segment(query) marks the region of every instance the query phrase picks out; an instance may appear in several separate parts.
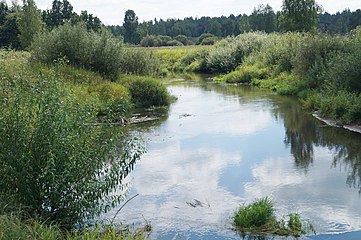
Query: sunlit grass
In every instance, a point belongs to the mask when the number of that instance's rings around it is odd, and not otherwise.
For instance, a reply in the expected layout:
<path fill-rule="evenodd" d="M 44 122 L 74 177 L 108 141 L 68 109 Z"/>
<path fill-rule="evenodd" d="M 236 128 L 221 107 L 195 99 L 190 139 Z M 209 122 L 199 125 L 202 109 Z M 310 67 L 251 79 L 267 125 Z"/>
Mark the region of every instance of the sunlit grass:
<path fill-rule="evenodd" d="M 234 221 L 235 225 L 239 231 L 243 234 L 258 235 L 270 235 L 291 236 L 298 237 L 305 234 L 315 232 L 313 225 L 302 221 L 298 213 L 292 213 L 288 215 L 288 221 L 284 218 L 279 221 L 276 219 L 274 206 L 270 198 L 266 197 L 253 201 L 252 203 L 243 205 L 236 211 L 234 217 Z"/>

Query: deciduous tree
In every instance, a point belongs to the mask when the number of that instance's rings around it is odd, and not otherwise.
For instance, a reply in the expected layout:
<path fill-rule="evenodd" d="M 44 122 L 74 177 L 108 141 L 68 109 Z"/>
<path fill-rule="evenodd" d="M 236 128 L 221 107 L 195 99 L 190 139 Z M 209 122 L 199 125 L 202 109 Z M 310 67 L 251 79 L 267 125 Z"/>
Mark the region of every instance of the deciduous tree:
<path fill-rule="evenodd" d="M 283 0 L 282 10 L 281 15 L 279 21 L 281 30 L 285 31 L 289 31 L 308 32 L 314 30 L 316 27 L 316 22 L 318 14 L 320 14 L 322 10 L 321 6 L 316 3 L 315 0 Z"/>
<path fill-rule="evenodd" d="M 139 43 L 139 38 L 137 30 L 138 26 L 138 18 L 133 10 L 127 10 L 125 13 L 124 21 L 123 25 L 124 29 L 124 41 L 128 43 L 136 44 Z"/>
<path fill-rule="evenodd" d="M 22 48 L 25 49 L 29 47 L 32 42 L 35 35 L 41 31 L 43 27 L 43 23 L 40 10 L 38 9 L 34 0 L 23 0 L 23 6 L 21 11 L 19 12 L 17 20 L 17 24 L 20 34 L 19 33 L 19 38 Z"/>

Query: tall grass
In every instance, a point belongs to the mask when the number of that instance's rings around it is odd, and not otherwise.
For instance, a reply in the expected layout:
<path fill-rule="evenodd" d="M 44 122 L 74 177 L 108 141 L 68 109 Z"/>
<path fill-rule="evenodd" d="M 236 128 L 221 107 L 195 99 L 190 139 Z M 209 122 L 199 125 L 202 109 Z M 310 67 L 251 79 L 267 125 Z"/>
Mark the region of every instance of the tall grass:
<path fill-rule="evenodd" d="M 108 210 L 122 201 L 122 180 L 131 170 L 135 162 L 143 151 L 138 141 L 124 137 L 118 129 L 114 128 L 110 129 L 96 124 L 98 120 L 96 104 L 94 98 L 80 99 L 75 93 L 63 80 L 54 68 L 34 69 L 30 66 L 20 62 L 20 64 L 9 66 L 5 64 L 0 64 L 0 75 L 2 80 L 0 84 L 0 150 L 0 203 L 9 198 L 14 199 L 14 205 L 24 206 L 23 210 L 26 215 L 40 220 L 53 221 L 64 227 L 70 228 L 76 223 L 81 225 L 85 220 Z M 3 63 L 12 58 L 12 53 L 2 53 L 0 61 Z"/>
<path fill-rule="evenodd" d="M 290 236 L 299 237 L 304 234 L 312 232 L 315 233 L 313 225 L 309 223 L 302 221 L 299 214 L 295 213 L 288 214 L 288 220 L 282 219 L 278 221 L 275 216 L 275 210 L 272 201 L 267 197 L 253 201 L 251 204 L 243 205 L 235 212 L 234 219 L 235 226 L 244 234 L 250 234 L 260 236 L 267 235 L 271 235 Z"/>
<path fill-rule="evenodd" d="M 129 240 L 136 239 L 145 239 L 151 230 L 149 226 L 138 229 L 131 229 L 126 226 L 120 226 L 116 227 L 103 225 L 99 225 L 95 227 L 87 229 L 67 231 L 59 228 L 57 225 L 51 225 L 34 220 L 29 219 L 25 221 L 15 214 L 9 215 L 0 215 L 0 240 L 25 239 L 54 240 L 114 240 L 129 239 Z"/>

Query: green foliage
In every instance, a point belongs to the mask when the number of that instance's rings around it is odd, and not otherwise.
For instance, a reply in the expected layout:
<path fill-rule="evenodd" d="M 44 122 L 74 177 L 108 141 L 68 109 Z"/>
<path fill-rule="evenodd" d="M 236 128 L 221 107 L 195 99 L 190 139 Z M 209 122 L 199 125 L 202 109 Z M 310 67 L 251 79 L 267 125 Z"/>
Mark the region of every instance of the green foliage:
<path fill-rule="evenodd" d="M 174 36 L 174 40 L 178 40 L 177 41 L 182 43 L 184 45 L 191 45 L 192 43 L 187 36 L 183 35 L 179 35 L 175 37 Z"/>
<path fill-rule="evenodd" d="M 169 46 L 183 46 L 183 43 L 180 42 L 176 40 L 171 40 L 167 42 L 166 45 Z"/>
<path fill-rule="evenodd" d="M 327 64 L 324 73 L 321 77 L 321 80 L 325 82 L 329 85 L 333 86 L 338 89 L 344 89 L 352 92 L 361 93 L 361 31 L 361 27 L 360 27 L 353 31 L 351 36 L 346 45 L 346 50 L 334 56 Z"/>
<path fill-rule="evenodd" d="M 121 51 L 120 72 L 125 74 L 146 75 L 155 75 L 158 73 L 160 66 L 160 62 L 156 56 L 153 52 L 138 48 L 123 48 Z"/>
<path fill-rule="evenodd" d="M 125 13 L 124 21 L 123 25 L 124 31 L 124 40 L 126 43 L 137 44 L 138 44 L 140 40 L 139 37 L 137 30 L 138 26 L 138 18 L 133 10 L 127 10 Z"/>
<path fill-rule="evenodd" d="M 95 71 L 111 79 L 116 79 L 119 73 L 123 58 L 122 57 L 122 43 L 117 39 L 111 35 L 108 31 L 104 30 L 99 33 L 92 32 L 88 32 L 84 23 L 71 26 L 70 24 L 66 24 L 55 29 L 53 31 L 41 34 L 36 37 L 31 47 L 32 59 L 35 62 L 40 62 L 48 64 L 52 64 L 59 59 L 64 58 L 72 65 Z"/>
<path fill-rule="evenodd" d="M 205 42 L 202 42 L 206 39 L 216 39 L 218 38 L 214 35 L 210 33 L 203 33 L 198 39 L 196 43 L 199 45 L 212 45 L 210 44 L 205 44 Z"/>
<path fill-rule="evenodd" d="M 154 106 L 166 106 L 170 104 L 170 97 L 168 92 L 165 86 L 158 81 L 158 80 L 147 77 L 128 77 L 128 79 L 122 79 L 128 87 L 132 98 L 132 101 L 136 103 L 137 106 L 146 108 Z"/>
<path fill-rule="evenodd" d="M 275 220 L 275 213 L 272 201 L 267 197 L 260 199 L 255 201 L 247 205 L 244 205 L 239 208 L 235 214 L 234 219 L 235 225 L 241 229 L 255 229 L 263 227 L 267 225 L 273 225 Z"/>
<path fill-rule="evenodd" d="M 126 114 L 130 110 L 131 106 L 130 95 L 127 89 L 123 86 L 119 84 L 115 83 L 108 82 L 89 86 L 88 91 L 90 95 L 96 95 L 100 101 L 99 105 L 98 116 L 104 116 L 107 121 L 120 121 Z"/>
<path fill-rule="evenodd" d="M 117 192 L 123 188 L 122 179 L 127 175 L 142 152 L 137 141 L 124 139 L 117 129 L 108 129 L 97 124 L 97 110 L 94 106 L 94 100 L 90 98 L 86 101 L 79 99 L 71 89 L 64 84 L 60 76 L 52 69 L 34 69 L 24 64 L 20 65 L 8 64 L 12 59 L 11 53 L 1 55 L 1 62 L 0 73 L 2 80 L 0 84 L 0 117 L 1 121 L 0 130 L 0 203 L 6 198 L 12 198 L 15 205 L 24 206 L 23 210 L 26 215 L 40 220 L 53 221 L 65 227 L 71 227 L 108 210 L 121 202 L 123 198 L 121 191 Z"/>
<path fill-rule="evenodd" d="M 142 39 L 140 43 L 142 47 L 156 47 L 161 46 L 162 42 L 160 38 L 156 36 L 150 35 L 145 36 L 143 39 Z"/>
<path fill-rule="evenodd" d="M 225 73 L 229 72 L 233 70 L 240 65 L 241 65 L 245 57 L 252 53 L 253 51 L 257 51 L 261 47 L 262 41 L 265 37 L 263 34 L 257 33 L 251 33 L 247 34 L 243 34 L 236 37 L 230 37 L 223 40 L 216 45 L 214 49 L 210 51 L 206 59 L 207 66 L 212 72 L 217 73 Z"/>
<path fill-rule="evenodd" d="M 35 0 L 23 0 L 23 4 L 22 11 L 19 12 L 17 20 L 17 25 L 20 33 L 19 38 L 21 45 L 23 49 L 27 49 L 31 44 L 33 40 L 35 35 L 39 33 L 42 29 L 43 27 L 43 23 L 40 10 L 37 7 L 34 1 Z"/>
<path fill-rule="evenodd" d="M 348 124 L 360 121 L 361 117 L 361 94 L 353 93 L 348 92 L 343 90 L 327 90 L 319 93 L 315 93 L 309 96 L 305 101 L 305 106 L 314 110 L 318 110 L 320 115 L 324 117 L 333 119 L 342 124 Z"/>
<path fill-rule="evenodd" d="M 68 0 L 53 0 L 52 4 L 52 8 L 43 12 L 43 20 L 46 24 L 49 29 L 53 29 L 66 23 L 70 23 L 75 14 L 73 11 L 73 7 Z"/>
<path fill-rule="evenodd" d="M 257 235 L 267 235 L 267 234 L 283 236 L 290 236 L 299 237 L 307 233 L 311 232 L 315 233 L 313 225 L 309 223 L 302 221 L 299 214 L 295 213 L 289 213 L 287 222 L 284 218 L 279 221 L 278 222 L 275 216 L 275 210 L 272 201 L 267 197 L 260 199 L 255 201 L 247 205 L 241 206 L 236 212 L 234 216 L 234 222 L 237 228 L 243 233 L 249 233 Z"/>
<path fill-rule="evenodd" d="M 253 30 L 254 31 L 263 31 L 268 33 L 273 32 L 277 30 L 277 20 L 276 15 L 271 6 L 267 4 L 266 6 L 265 6 L 261 4 L 256 8 L 254 8 L 254 9 L 248 20 L 249 22 L 249 29 Z"/>
<path fill-rule="evenodd" d="M 21 220 L 21 217 L 14 214 L 9 215 L 0 215 L 0 240 L 19 239 L 29 239 L 52 240 L 107 240 L 136 239 L 140 240 L 146 238 L 150 228 L 148 225 L 141 229 L 133 230 L 129 229 L 129 227 L 121 226 L 116 227 L 103 225 L 99 225 L 90 229 L 85 229 L 81 231 L 68 231 L 62 230 L 56 225 L 51 225 L 34 220 L 29 219 L 25 221 Z"/>
<path fill-rule="evenodd" d="M 253 79 L 259 81 L 259 80 L 268 78 L 269 72 L 267 68 L 260 68 L 254 65 L 244 65 L 242 66 L 237 68 L 236 70 L 229 73 L 220 77 L 216 78 L 217 81 L 220 81 L 228 83 L 251 83 Z"/>
<path fill-rule="evenodd" d="M 19 36 L 20 32 L 19 31 L 17 22 L 18 14 L 18 6 L 14 6 L 10 8 L 7 7 L 6 3 L 1 3 L 0 8 L 1 6 L 2 16 L 2 22 L 0 22 L 0 48 L 21 49 L 21 45 L 20 43 Z"/>
<path fill-rule="evenodd" d="M 321 7 L 313 0 L 283 0 L 282 10 L 281 15 L 279 19 L 280 24 L 280 28 L 284 31 L 289 31 L 308 32 L 316 29 L 316 19 L 317 15 L 322 11 Z"/>

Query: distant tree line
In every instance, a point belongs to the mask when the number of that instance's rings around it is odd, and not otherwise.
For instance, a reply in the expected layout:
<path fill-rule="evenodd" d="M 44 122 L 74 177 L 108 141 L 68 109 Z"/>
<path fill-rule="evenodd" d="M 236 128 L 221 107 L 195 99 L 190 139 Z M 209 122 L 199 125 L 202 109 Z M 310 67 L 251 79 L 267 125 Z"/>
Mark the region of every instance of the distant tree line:
<path fill-rule="evenodd" d="M 182 44 L 185 45 L 179 38 L 187 37 L 187 42 L 191 41 L 195 44 L 195 39 L 205 34 L 212 34 L 212 36 L 219 38 L 223 38 L 227 36 L 235 36 L 245 32 L 258 31 L 263 31 L 267 33 L 274 32 L 297 31 L 318 31 L 323 33 L 336 34 L 344 34 L 355 28 L 361 24 L 361 10 L 359 9 L 353 12 L 349 10 L 345 10 L 336 14 L 322 13 L 322 7 L 317 4 L 314 0 L 284 0 L 282 10 L 276 13 L 270 5 L 260 5 L 254 8 L 253 12 L 249 15 L 244 14 L 236 16 L 232 14 L 228 17 L 224 16 L 220 17 L 206 17 L 196 18 L 190 17 L 182 19 L 156 19 L 139 23 L 134 11 L 130 10 L 126 11 L 123 25 L 108 26 L 108 28 L 115 36 L 124 36 L 124 41 L 133 44 L 140 44 L 144 38 L 143 45 L 149 45 L 153 43 L 156 45 L 167 45 L 163 39 L 176 45 Z M 132 22 L 132 29 L 129 28 L 129 22 Z M 133 33 L 132 39 L 128 36 Z"/>
<path fill-rule="evenodd" d="M 352 12 L 348 9 L 334 14 L 322 13 L 322 8 L 313 0 L 283 0 L 282 11 L 275 12 L 271 6 L 262 4 L 256 7 L 250 15 L 234 15 L 218 17 L 206 17 L 196 18 L 190 17 L 182 19 L 156 19 L 139 23 L 138 18 L 133 10 L 126 10 L 123 25 L 106 26 L 114 35 L 123 38 L 125 43 L 134 44 L 140 44 L 144 46 L 166 46 L 199 44 L 210 45 L 220 38 L 239 35 L 239 34 L 253 31 L 276 32 L 296 31 L 301 32 L 317 31 L 332 34 L 346 34 L 361 24 L 361 9 Z M 73 7 L 68 0 L 53 0 L 51 9 L 40 11 L 33 0 L 23 0 L 22 7 L 15 2 L 9 7 L 5 0 L 0 0 L 0 48 L 26 49 L 30 45 L 32 38 L 37 32 L 51 30 L 66 23 L 75 24 L 84 21 L 89 31 L 98 31 L 104 26 L 99 18 L 85 11 L 78 14 L 73 11 Z"/>
<path fill-rule="evenodd" d="M 52 8 L 47 10 L 42 11 L 37 8 L 34 0 L 23 0 L 21 6 L 15 2 L 10 6 L 4 0 L 0 0 L 0 48 L 25 49 L 30 45 L 34 35 L 41 31 L 49 31 L 57 27 L 66 23 L 76 24 L 80 22 L 85 22 L 88 30 L 99 31 L 103 26 L 101 20 L 97 17 L 91 14 L 86 11 L 82 11 L 80 15 L 73 11 L 73 7 L 68 0 L 54 0 L 52 3 Z"/>

